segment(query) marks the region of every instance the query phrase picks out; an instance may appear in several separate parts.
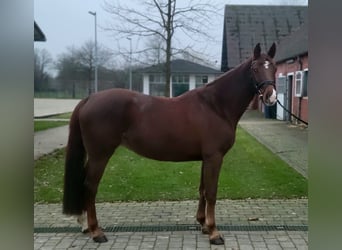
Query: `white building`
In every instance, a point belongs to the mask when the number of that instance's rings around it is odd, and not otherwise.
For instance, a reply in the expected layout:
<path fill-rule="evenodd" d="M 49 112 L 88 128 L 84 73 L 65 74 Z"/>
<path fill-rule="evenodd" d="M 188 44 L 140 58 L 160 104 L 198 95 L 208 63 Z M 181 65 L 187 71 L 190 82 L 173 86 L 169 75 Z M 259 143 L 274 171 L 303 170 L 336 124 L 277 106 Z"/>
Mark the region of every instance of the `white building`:
<path fill-rule="evenodd" d="M 187 91 L 206 84 L 212 81 L 219 76 L 222 72 L 218 70 L 212 68 L 188 61 L 180 59 L 171 61 L 171 68 L 170 91 L 170 96 L 173 97 L 177 96 Z M 143 93 L 146 94 L 156 96 L 163 96 L 166 82 L 165 79 L 165 74 L 163 70 L 165 65 L 166 64 L 158 64 L 144 69 L 141 71 L 143 74 Z"/>

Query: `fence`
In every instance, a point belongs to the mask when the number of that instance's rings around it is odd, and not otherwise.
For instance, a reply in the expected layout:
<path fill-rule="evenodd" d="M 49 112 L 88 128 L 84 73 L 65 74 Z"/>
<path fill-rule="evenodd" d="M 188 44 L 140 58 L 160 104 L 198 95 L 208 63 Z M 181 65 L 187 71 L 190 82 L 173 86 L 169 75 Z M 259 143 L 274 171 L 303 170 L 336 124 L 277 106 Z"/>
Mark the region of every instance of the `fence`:
<path fill-rule="evenodd" d="M 94 92 L 94 81 L 85 81 L 69 80 L 65 81 L 59 80 L 51 80 L 41 91 L 35 91 L 34 96 L 36 98 L 60 98 L 81 99 L 87 97 L 89 94 Z M 109 81 L 100 80 L 98 83 L 98 89 L 99 91 L 112 88 L 128 88 L 128 83 Z M 133 83 L 133 89 L 137 91 L 142 91 L 142 86 L 141 82 L 137 83 Z"/>

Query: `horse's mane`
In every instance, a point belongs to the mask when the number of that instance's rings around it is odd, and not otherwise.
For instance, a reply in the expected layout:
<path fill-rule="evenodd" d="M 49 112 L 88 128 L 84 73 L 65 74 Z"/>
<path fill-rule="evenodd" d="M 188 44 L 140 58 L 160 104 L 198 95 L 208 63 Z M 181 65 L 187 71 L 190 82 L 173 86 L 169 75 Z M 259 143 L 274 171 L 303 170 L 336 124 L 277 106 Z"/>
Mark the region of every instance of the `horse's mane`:
<path fill-rule="evenodd" d="M 237 66 L 224 73 L 203 87 L 210 87 L 218 83 L 219 82 L 221 82 L 221 79 L 225 78 L 225 79 L 231 75 L 233 75 L 244 66 L 247 65 L 251 65 L 252 61 L 252 57 L 241 63 Z"/>
<path fill-rule="evenodd" d="M 223 78 L 226 78 L 227 76 L 235 74 L 236 71 L 240 69 L 242 68 L 240 67 L 247 65 L 245 64 L 250 64 L 251 66 L 252 61 L 252 57 L 250 57 L 250 58 L 236 66 L 237 67 L 232 68 L 226 72 L 222 74 L 214 80 L 207 84 L 205 87 L 210 87 L 210 86 L 215 84 Z"/>

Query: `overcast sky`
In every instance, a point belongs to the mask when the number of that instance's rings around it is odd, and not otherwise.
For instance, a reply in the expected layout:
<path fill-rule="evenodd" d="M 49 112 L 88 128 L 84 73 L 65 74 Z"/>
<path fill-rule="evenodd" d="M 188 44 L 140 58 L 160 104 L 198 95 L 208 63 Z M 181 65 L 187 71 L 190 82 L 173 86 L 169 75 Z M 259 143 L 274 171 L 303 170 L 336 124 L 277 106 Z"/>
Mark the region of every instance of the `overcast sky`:
<path fill-rule="evenodd" d="M 85 41 L 94 39 L 94 16 L 90 15 L 87 11 L 97 11 L 98 33 L 98 42 L 110 49 L 114 51 L 118 49 L 118 44 L 128 50 L 129 46 L 129 42 L 126 38 L 121 41 L 115 41 L 108 31 L 104 31 L 101 27 L 105 27 L 110 20 L 109 14 L 103 10 L 103 0 L 34 0 L 34 19 L 42 30 L 47 38 L 47 42 L 35 42 L 34 45 L 37 48 L 45 48 L 50 52 L 54 59 L 60 54 L 66 51 L 66 48 L 73 45 L 77 47 L 82 45 Z M 221 58 L 222 37 L 223 23 L 223 8 L 225 4 L 295 4 L 302 3 L 307 4 L 306 0 L 299 1 L 297 0 L 216 0 L 212 2 L 217 4 L 218 7 L 222 8 L 222 15 L 217 17 L 213 22 L 215 29 L 209 30 L 210 35 L 217 38 L 218 42 L 211 44 L 199 44 L 197 49 L 201 50 L 204 48 L 209 56 L 212 62 L 218 61 L 217 66 L 219 66 Z M 144 43 L 135 39 L 132 42 L 133 51 Z M 120 1 L 127 3 L 127 0 L 115 0 Z M 138 0 L 128 2 L 138 3 Z"/>

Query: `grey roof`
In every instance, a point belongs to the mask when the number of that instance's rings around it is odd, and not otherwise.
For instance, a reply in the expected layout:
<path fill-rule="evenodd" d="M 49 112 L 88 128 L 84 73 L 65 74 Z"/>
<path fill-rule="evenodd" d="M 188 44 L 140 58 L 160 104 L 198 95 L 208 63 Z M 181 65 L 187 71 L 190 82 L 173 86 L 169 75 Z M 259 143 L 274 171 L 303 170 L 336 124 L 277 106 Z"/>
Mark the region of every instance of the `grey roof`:
<path fill-rule="evenodd" d="M 37 24 L 38 23 L 34 22 L 34 41 L 46 41 L 46 38 L 44 34 L 40 28 Z"/>
<path fill-rule="evenodd" d="M 306 22 L 302 25 L 295 31 L 288 36 L 281 40 L 278 45 L 276 54 L 275 59 L 278 62 L 286 60 L 292 58 L 296 56 L 301 55 L 308 53 L 308 23 Z"/>
<path fill-rule="evenodd" d="M 284 6 L 246 5 L 226 5 L 225 10 L 223 37 L 221 68 L 223 72 L 236 66 L 251 56 L 254 46 L 258 43 L 260 43 L 263 50 L 267 50 L 272 44 L 274 42 L 278 43 L 283 38 L 291 33 L 295 30 L 302 24 L 308 21 L 308 10 L 307 6 Z"/>
<path fill-rule="evenodd" d="M 222 72 L 218 70 L 192 62 L 185 60 L 181 59 L 171 60 L 171 73 L 181 73 L 202 74 L 221 74 Z M 159 64 L 148 67 L 141 70 L 140 71 L 140 72 L 147 73 L 160 73 L 164 71 L 165 62 L 161 64 Z"/>

